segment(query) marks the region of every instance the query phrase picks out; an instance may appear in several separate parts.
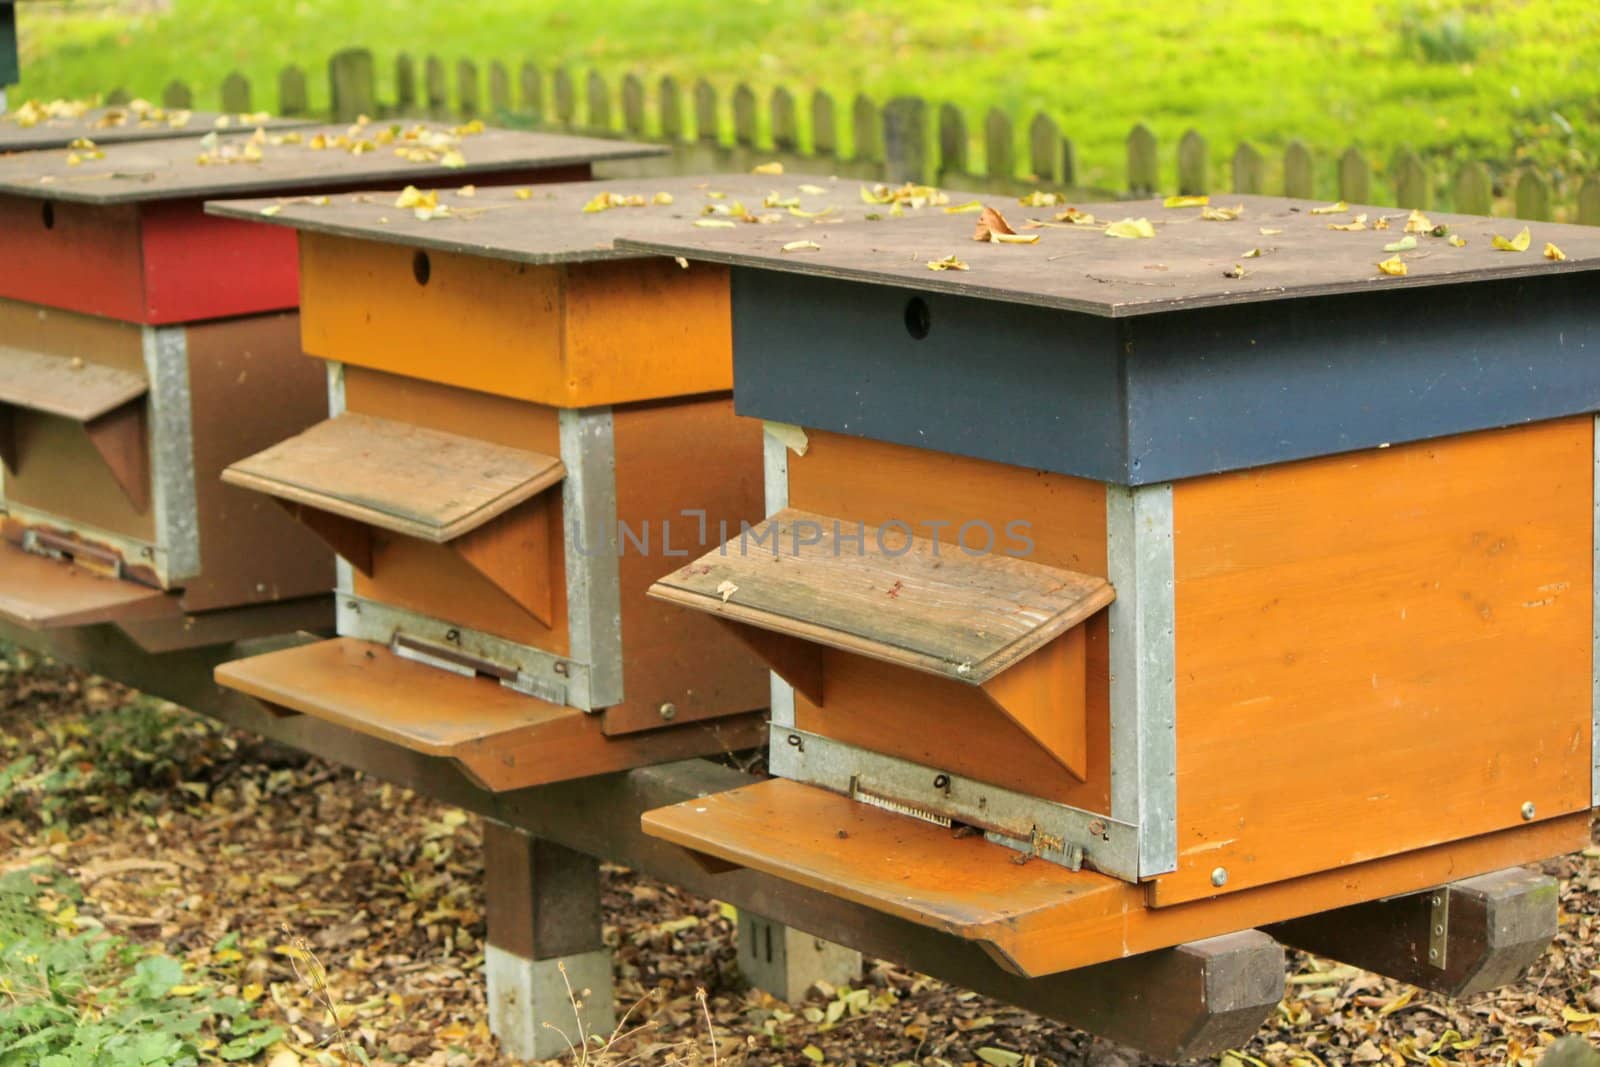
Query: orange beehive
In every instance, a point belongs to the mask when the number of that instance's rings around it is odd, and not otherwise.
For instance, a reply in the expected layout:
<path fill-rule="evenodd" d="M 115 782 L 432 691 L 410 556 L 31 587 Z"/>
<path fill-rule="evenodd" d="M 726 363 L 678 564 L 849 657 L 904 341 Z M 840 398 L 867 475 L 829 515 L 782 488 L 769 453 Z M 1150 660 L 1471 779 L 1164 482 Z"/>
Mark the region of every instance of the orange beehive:
<path fill-rule="evenodd" d="M 1492 251 L 1489 220 L 1390 213 L 1389 234 L 1338 229 L 1291 201 L 1247 197 L 1239 219 L 1204 218 L 1200 208 L 1086 207 L 1088 214 L 1153 212 L 1154 239 L 1107 240 L 1101 224 L 1044 228 L 1036 246 L 971 242 L 972 219 L 923 218 L 896 228 L 834 227 L 805 258 L 708 234 L 623 244 L 732 268 L 737 410 L 768 420 L 768 520 L 659 579 L 654 595 L 723 621 L 787 682 L 772 714 L 772 781 L 648 813 L 645 830 L 723 864 L 750 867 L 976 941 L 1012 970 L 1031 977 L 1436 885 L 1582 847 L 1594 790 L 1594 411 L 1600 409 L 1592 287 L 1600 240 L 1580 227 L 1535 226 L 1534 247 L 1554 241 L 1567 259 Z M 1404 277 L 1377 269 L 1407 221 L 1422 231 Z M 1466 239 L 1463 247 L 1430 234 L 1437 224 Z M 929 270 L 955 253 L 968 270 Z"/>

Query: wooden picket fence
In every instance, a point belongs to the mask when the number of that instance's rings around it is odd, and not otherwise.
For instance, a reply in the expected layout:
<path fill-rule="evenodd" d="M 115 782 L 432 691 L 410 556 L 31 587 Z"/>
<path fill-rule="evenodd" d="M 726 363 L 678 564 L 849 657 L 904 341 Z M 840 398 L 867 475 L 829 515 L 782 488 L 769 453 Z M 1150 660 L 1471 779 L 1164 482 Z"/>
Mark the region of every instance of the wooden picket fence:
<path fill-rule="evenodd" d="M 564 66 L 547 71 L 529 61 L 514 72 L 499 60 L 487 64 L 400 55 L 393 61 L 393 100 L 379 100 L 376 59 L 368 49 L 339 51 L 327 64 L 330 108 L 324 113 L 338 122 L 364 115 L 486 120 L 508 125 L 664 142 L 676 147 L 672 156 L 620 169 L 626 174 L 693 173 L 744 168 L 773 159 L 799 170 L 876 180 L 918 180 L 953 187 L 1013 192 L 1039 187 L 1068 190 L 1083 199 L 1146 196 L 1158 193 L 1280 193 L 1299 198 L 1336 197 L 1347 201 L 1600 224 L 1600 174 L 1554 180 L 1529 167 L 1507 168 L 1469 160 L 1449 175 L 1434 172 L 1415 151 L 1402 151 L 1376 179 L 1373 161 L 1354 146 L 1331 158 L 1296 139 L 1275 159 L 1242 142 L 1231 155 L 1226 181 L 1219 181 L 1209 143 L 1198 131 L 1189 130 L 1176 145 L 1175 168 L 1165 179 L 1158 140 L 1146 125 L 1136 125 L 1126 139 L 1125 182 L 1117 189 L 1080 186 L 1074 145 L 1051 116 L 1036 113 L 1025 125 L 1025 152 L 1017 152 L 1018 122 L 999 108 L 988 111 L 975 138 L 962 109 L 947 102 L 934 107 L 920 97 L 899 97 L 881 105 L 858 93 L 844 116 L 832 93 L 819 89 L 810 94 L 802 123 L 802 98 L 781 85 L 763 103 L 748 85 L 738 84 L 729 95 L 702 79 L 687 87 L 670 75 L 656 79 L 652 109 L 645 79 L 626 73 L 615 86 L 602 73 L 591 69 L 581 81 Z M 278 74 L 276 113 L 288 116 L 312 115 L 306 70 L 291 65 Z M 223 81 L 217 103 L 227 112 L 248 112 L 264 105 L 245 76 L 235 73 Z M 194 108 L 196 96 L 188 85 L 175 80 L 162 91 L 163 105 Z M 982 147 L 982 168 L 972 158 L 975 139 Z"/>

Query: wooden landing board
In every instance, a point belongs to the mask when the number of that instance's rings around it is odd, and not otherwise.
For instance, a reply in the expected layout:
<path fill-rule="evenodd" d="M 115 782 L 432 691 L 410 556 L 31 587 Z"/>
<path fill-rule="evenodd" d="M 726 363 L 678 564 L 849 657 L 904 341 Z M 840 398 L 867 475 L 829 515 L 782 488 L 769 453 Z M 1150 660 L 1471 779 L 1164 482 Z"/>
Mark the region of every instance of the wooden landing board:
<path fill-rule="evenodd" d="M 0 153 L 65 148 L 78 139 L 89 139 L 97 146 L 142 141 L 203 137 L 214 130 L 221 131 L 262 128 L 272 131 L 311 125 L 310 120 L 211 112 L 171 110 L 150 105 L 88 108 L 78 103 L 62 101 L 48 102 L 27 101 L 0 115 Z"/>
<path fill-rule="evenodd" d="M 0 157 L 0 191 L 26 197 L 104 205 L 153 200 L 178 200 L 370 185 L 436 184 L 454 174 L 464 183 L 505 170 L 519 172 L 665 154 L 666 147 L 563 135 L 451 126 L 437 123 L 375 122 L 362 126 L 323 126 L 269 133 L 256 145 L 251 130 L 220 135 L 212 145 L 183 139 L 105 146 L 102 157 L 69 162 L 69 152 Z M 419 158 L 402 157 L 400 150 L 416 154 Z"/>
<path fill-rule="evenodd" d="M 281 197 L 208 203 L 207 213 L 292 227 L 299 230 L 539 265 L 613 259 L 638 259 L 641 253 L 619 249 L 614 242 L 623 236 L 664 240 L 695 235 L 710 225 L 732 242 L 775 247 L 809 239 L 845 220 L 863 221 L 868 214 L 885 214 L 887 207 L 862 203 L 860 182 L 793 174 L 780 176 L 728 175 L 558 183 L 526 188 L 476 188 L 471 197 L 441 190 L 438 202 L 449 207 L 454 217 L 418 219 L 414 211 L 397 208 L 394 192 L 337 195 L 325 206 Z M 950 204 L 970 201 L 976 194 L 945 192 L 933 198 Z M 904 217 L 943 212 L 940 203 L 904 209 Z M 625 203 L 602 210 L 584 210 L 610 194 Z"/>
<path fill-rule="evenodd" d="M 0 545 L 0 617 L 32 629 L 43 630 L 182 614 L 177 599 L 159 589 L 98 575 L 73 564 L 33 554 L 7 543 Z"/>
<path fill-rule="evenodd" d="M 1015 852 L 977 836 L 956 837 L 950 829 L 886 811 L 816 787 L 782 779 L 772 779 L 754 785 L 690 800 L 643 814 L 644 832 L 727 864 L 754 870 L 968 940 L 991 942 L 1006 931 L 1069 923 L 1105 909 L 1104 898 L 1125 892 L 1123 884 L 1108 876 L 1036 860 L 1018 865 Z"/>
<path fill-rule="evenodd" d="M 701 260 L 1069 310 L 1115 318 L 1202 307 L 1375 290 L 1463 283 L 1600 268 L 1600 230 L 1589 227 L 1428 212 L 1428 220 L 1467 240 L 1465 247 L 1454 247 L 1444 238 L 1416 234 L 1416 249 L 1393 254 L 1384 247 L 1403 238 L 1408 211 L 1359 205 L 1336 213 L 1312 214 L 1312 209 L 1328 205 L 1276 197 L 1218 195 L 1211 204 L 1245 208 L 1234 221 L 1204 221 L 1201 207 L 1166 208 L 1159 199 L 1078 205 L 1097 219 L 1097 226 L 1079 226 L 1051 221 L 1064 207 L 1026 208 L 1010 197 L 986 197 L 1019 233 L 1041 235 L 1037 245 L 998 244 L 973 241 L 974 216 L 933 213 L 887 229 L 864 223 L 822 228 L 814 238 L 822 249 L 802 255 L 782 252 L 783 235 L 752 241 L 714 230 L 694 230 L 674 239 L 626 237 L 619 243 L 628 248 Z M 1156 232 L 1153 238 L 1108 237 L 1103 225 L 1132 217 L 1148 219 Z M 1494 235 L 1514 238 L 1525 224 L 1532 232 L 1527 252 L 1496 251 L 1490 246 Z M 1397 254 L 1407 267 L 1406 277 L 1384 274 L 1375 264 Z M 927 264 L 953 255 L 965 263 L 967 270 L 931 270 Z M 1564 262 L 1544 258 L 1544 243 L 1553 242 L 1568 257 Z M 1331 230 L 1330 224 L 1348 225 L 1365 215 L 1364 230 Z M 1049 224 L 1028 230 L 1030 219 Z M 1372 229 L 1381 218 L 1388 228 Z"/>
<path fill-rule="evenodd" d="M 423 754 L 456 759 L 486 790 L 499 791 L 544 784 L 721 751 L 749 743 L 755 723 L 730 723 L 726 732 L 694 724 L 611 740 L 603 734 L 602 716 L 551 703 L 508 689 L 491 679 L 466 677 L 399 657 L 381 644 L 339 637 L 223 664 L 214 670 L 217 683 L 242 692 L 282 712 L 306 714 Z"/>
<path fill-rule="evenodd" d="M 79 422 L 88 422 L 144 395 L 148 390 L 148 384 L 142 375 L 115 367 L 68 357 L 0 345 L 0 404 L 22 408 Z"/>
<path fill-rule="evenodd" d="M 759 524 L 749 532 L 658 581 L 650 590 L 652 596 L 764 629 L 980 686 L 1111 603 L 1115 592 L 1105 579 L 999 555 L 972 556 L 953 544 L 902 536 L 900 531 L 884 528 L 882 540 L 869 528 L 859 547 L 851 537 L 854 526 L 831 517 L 788 508 Z"/>
<path fill-rule="evenodd" d="M 566 472 L 562 462 L 554 457 L 364 414 L 344 413 L 225 469 L 223 481 L 431 543 L 446 543 L 469 532 L 561 481 Z"/>

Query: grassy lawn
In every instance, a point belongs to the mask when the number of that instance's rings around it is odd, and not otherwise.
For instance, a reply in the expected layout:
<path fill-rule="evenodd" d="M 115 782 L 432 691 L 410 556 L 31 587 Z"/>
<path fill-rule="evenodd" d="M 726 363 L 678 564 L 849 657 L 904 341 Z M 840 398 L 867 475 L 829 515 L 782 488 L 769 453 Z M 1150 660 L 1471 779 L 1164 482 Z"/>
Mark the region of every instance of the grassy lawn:
<path fill-rule="evenodd" d="M 744 78 L 762 92 L 780 83 L 802 92 L 821 85 L 844 95 L 861 89 L 880 99 L 906 92 L 962 104 L 975 128 L 990 105 L 1023 117 L 1040 108 L 1054 115 L 1077 144 L 1082 179 L 1120 184 L 1123 139 L 1133 122 L 1147 121 L 1167 148 L 1191 125 L 1209 137 L 1219 167 L 1242 137 L 1269 151 L 1297 136 L 1328 155 L 1353 142 L 1380 163 L 1406 145 L 1434 160 L 1530 161 L 1556 176 L 1600 168 L 1600 5 L 1590 0 L 1303 0 L 1149 0 L 1145 3 L 928 0 L 912 4 L 882 0 L 624 0 L 582 4 L 550 0 L 501 0 L 480 6 L 404 0 L 298 0 L 274 5 L 245 0 L 173 0 L 170 14 L 129 14 L 125 5 L 56 1 L 20 5 L 25 96 L 79 96 L 119 86 L 152 98 L 174 76 L 190 83 L 202 103 L 214 104 L 222 77 L 236 68 L 267 88 L 282 65 L 297 61 L 312 73 L 314 103 L 326 97 L 321 66 L 331 52 L 351 44 L 372 47 L 386 73 L 396 52 L 555 65 L 707 78 L 727 87 Z"/>

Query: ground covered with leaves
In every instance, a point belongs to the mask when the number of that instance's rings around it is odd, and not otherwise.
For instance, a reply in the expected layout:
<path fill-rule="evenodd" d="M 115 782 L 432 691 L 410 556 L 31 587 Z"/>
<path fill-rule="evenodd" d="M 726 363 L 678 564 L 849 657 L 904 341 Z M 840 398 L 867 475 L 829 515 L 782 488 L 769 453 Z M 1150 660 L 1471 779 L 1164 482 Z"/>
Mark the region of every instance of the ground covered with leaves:
<path fill-rule="evenodd" d="M 150 1067 L 205 1063 L 478 1065 L 505 1063 L 487 1030 L 481 976 L 484 939 L 480 827 L 474 818 L 396 788 L 235 732 L 103 681 L 18 654 L 0 664 L 0 1067 Z M 590 1067 L 633 1065 L 835 1064 L 1143 1067 L 1137 1056 L 1040 1018 L 878 962 L 854 988 L 815 990 L 807 1004 L 787 1006 L 743 986 L 735 967 L 732 910 L 616 868 L 607 868 L 608 941 L 616 954 L 619 1003 L 633 1006 L 624 1035 L 587 1053 Z M 1531 1065 L 1556 1036 L 1600 1027 L 1599 959 L 1593 934 L 1600 910 L 1600 848 L 1549 865 L 1564 883 L 1559 940 L 1522 984 L 1457 1004 L 1326 961 L 1296 956 L 1280 1010 L 1249 1046 L 1222 1057 L 1221 1067 Z"/>

